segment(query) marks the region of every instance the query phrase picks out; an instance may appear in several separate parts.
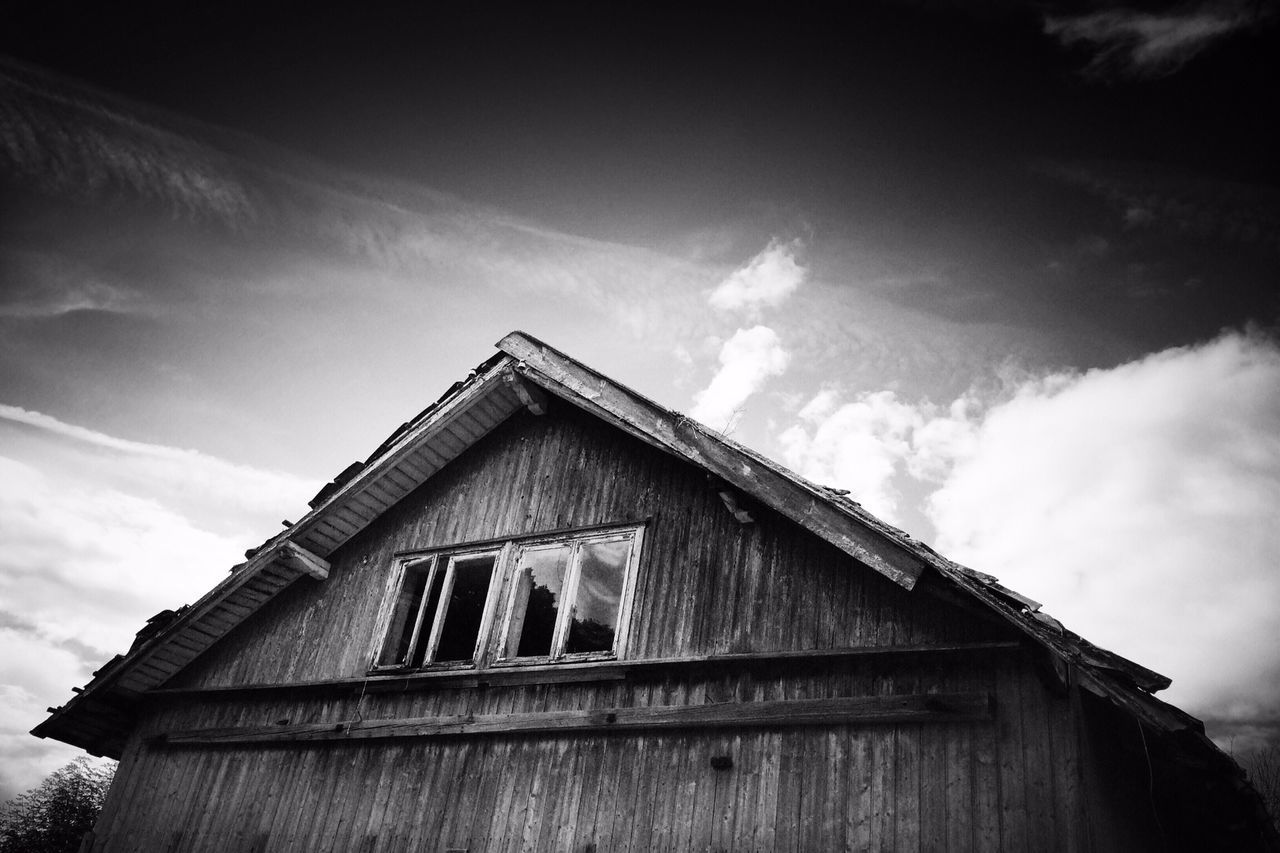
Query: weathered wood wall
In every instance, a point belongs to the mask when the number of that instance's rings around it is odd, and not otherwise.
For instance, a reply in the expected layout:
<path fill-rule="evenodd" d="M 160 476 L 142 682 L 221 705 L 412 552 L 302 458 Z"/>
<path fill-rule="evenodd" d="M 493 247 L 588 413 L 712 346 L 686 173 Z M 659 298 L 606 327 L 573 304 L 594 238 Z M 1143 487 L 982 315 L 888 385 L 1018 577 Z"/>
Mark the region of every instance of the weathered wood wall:
<path fill-rule="evenodd" d="M 379 607 L 396 552 L 651 517 L 639 571 L 630 658 L 652 658 L 716 652 L 827 648 L 995 638 L 1006 634 L 923 595 L 913 595 L 771 512 L 753 507 L 758 523 L 742 525 L 735 521 L 701 472 L 562 403 L 543 417 L 520 413 L 455 461 L 332 556 L 331 576 L 321 583 L 300 582 L 262 609 L 179 676 L 178 684 L 197 685 L 264 683 L 363 675 Z"/>
<path fill-rule="evenodd" d="M 96 831 L 100 850 L 789 850 L 1084 850 L 1078 752 L 1071 704 L 1042 685 L 1028 652 L 1015 649 L 954 655 L 831 660 L 796 666 L 685 671 L 586 683 L 418 687 L 403 693 L 310 688 L 159 696 L 147 703 Z M 541 418 L 519 413 L 334 555 L 328 580 L 298 583 L 244 623 L 170 685 L 197 689 L 362 677 L 388 572 L 397 551 L 650 517 L 638 578 L 630 658 L 651 659 L 720 653 L 983 642 L 1013 638 L 1005 627 L 917 590 L 910 594 L 782 518 L 753 506 L 756 524 L 738 525 L 701 473 L 562 405 Z M 156 735 L 192 729 L 417 717 L 979 691 L 995 696 L 994 721 L 958 724 L 912 723 L 640 732 L 505 735 L 243 746 L 173 746 L 154 741 Z M 729 756 L 730 769 L 712 769 L 712 756 Z"/>
<path fill-rule="evenodd" d="M 813 667 L 808 672 L 610 683 L 529 685 L 495 689 L 444 689 L 405 694 L 302 696 L 283 692 L 253 699 L 174 697 L 156 705 L 131 743 L 97 831 L 104 850 L 618 850 L 1083 850 L 1079 777 L 1069 703 L 1047 692 L 1017 650 L 934 664 Z M 689 704 L 964 690 L 987 689 L 997 698 L 994 722 L 965 724 L 840 725 L 713 731 L 470 737 L 190 748 L 148 741 L 157 733 L 202 726 L 252 725 L 279 719 L 315 721 Z M 729 756 L 733 766 L 721 771 L 710 766 L 713 756 Z"/>

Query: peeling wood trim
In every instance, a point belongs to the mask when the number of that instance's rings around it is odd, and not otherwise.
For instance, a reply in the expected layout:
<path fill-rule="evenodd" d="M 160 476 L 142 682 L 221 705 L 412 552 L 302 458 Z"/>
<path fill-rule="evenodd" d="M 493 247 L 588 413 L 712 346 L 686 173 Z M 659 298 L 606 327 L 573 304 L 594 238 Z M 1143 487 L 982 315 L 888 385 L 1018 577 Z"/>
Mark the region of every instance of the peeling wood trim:
<path fill-rule="evenodd" d="M 978 723 L 994 719 L 994 699 L 990 693 L 920 694 L 720 703 L 716 704 L 633 707 L 499 714 L 342 721 L 293 725 L 185 730 L 162 734 L 154 742 L 170 747 L 315 742 L 342 742 L 361 739 L 414 738 L 501 734 L 558 734 L 570 732 L 644 731 L 663 729 L 739 728 L 926 723 Z"/>

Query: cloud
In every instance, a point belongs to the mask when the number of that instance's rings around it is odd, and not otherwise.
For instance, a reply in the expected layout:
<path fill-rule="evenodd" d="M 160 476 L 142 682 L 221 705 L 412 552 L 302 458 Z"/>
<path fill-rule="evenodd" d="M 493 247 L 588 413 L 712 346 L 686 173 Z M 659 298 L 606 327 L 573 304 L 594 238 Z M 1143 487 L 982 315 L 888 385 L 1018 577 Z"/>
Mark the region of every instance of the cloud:
<path fill-rule="evenodd" d="M 283 513 L 302 509 L 317 484 L 291 475 L 254 469 L 194 451 L 129 441 L 12 406 L 0 406 L 0 611 L 0 755 L 0 791 L 17 793 L 74 755 L 65 746 L 33 739 L 27 732 L 44 717 L 44 707 L 64 703 L 72 685 L 81 684 L 114 653 L 126 651 L 135 633 L 151 614 L 195 600 L 241 559 L 244 550 L 274 532 Z"/>
<path fill-rule="evenodd" d="M 1280 718 L 1280 606 L 1280 464 L 1280 347 L 1259 335 L 1231 333 L 1203 346 L 1172 349 L 1116 368 L 1033 380 L 974 420 L 949 461 L 952 466 L 929 504 L 940 550 L 1040 600 L 1072 630 L 1174 678 L 1170 699 L 1203 716 L 1247 720 Z"/>
<path fill-rule="evenodd" d="M 1118 8 L 1076 17 L 1048 17 L 1044 24 L 1045 33 L 1056 38 L 1064 45 L 1084 44 L 1096 52 L 1085 69 L 1086 75 L 1099 76 L 1113 69 L 1132 77 L 1157 77 L 1172 74 L 1215 41 L 1228 34 L 1251 25 L 1256 20 L 1242 9 L 1220 5 L 1216 8 L 1205 7 L 1166 13 L 1148 13 Z"/>
<path fill-rule="evenodd" d="M 49 198 L 137 219 L 134 251 L 155 264 L 184 263 L 177 270 L 161 267 L 147 293 L 136 293 L 109 271 L 120 263 L 117 234 L 108 234 L 102 257 L 94 258 L 94 242 L 77 233 L 69 258 L 0 257 L 12 282 L 0 299 L 0 318 L 44 318 L 84 309 L 122 313 L 183 313 L 181 288 L 191 303 L 225 296 L 236 273 L 248 266 L 243 287 L 250 292 L 272 291 L 306 301 L 325 283 L 342 299 L 359 290 L 356 280 L 405 302 L 451 290 L 491 286 L 505 302 L 506 293 L 573 301 L 575 310 L 589 306 L 641 340 L 679 339 L 700 321 L 698 304 L 719 270 L 648 249 L 562 233 L 419 184 L 352 173 L 234 131 L 179 116 L 14 61 L 0 60 L 0 178 Z M 209 264 L 210 247 L 229 256 L 222 264 Z M 192 242 L 188 260 L 176 248 Z"/>
<path fill-rule="evenodd" d="M 690 416 L 714 428 L 728 431 L 733 428 L 747 399 L 759 390 L 770 377 L 779 375 L 785 371 L 790 359 L 776 332 L 768 327 L 759 325 L 748 329 L 739 329 L 721 347 L 719 355 L 720 367 L 707 388 L 695 395 L 695 404 Z"/>
<path fill-rule="evenodd" d="M 1247 728 L 1273 730 L 1280 713 L 1280 571 L 1280 365 L 1280 345 L 1260 334 L 1231 332 L 1200 346 L 1175 348 L 1109 369 L 1031 376 L 1011 374 L 985 388 L 974 388 L 947 406 L 901 400 L 891 391 L 857 394 L 850 402 L 826 388 L 799 412 L 799 421 L 778 436 L 786 462 L 811 479 L 852 490 L 852 497 L 895 524 L 906 497 L 924 497 L 939 551 L 1047 604 L 1045 608 L 1078 634 L 1174 678 L 1168 699 L 1212 721 L 1218 733 Z"/>
<path fill-rule="evenodd" d="M 793 426 L 779 435 L 785 463 L 814 481 L 849 489 L 853 497 L 875 515 L 889 522 L 897 522 L 900 496 L 893 485 L 895 473 L 901 461 L 911 454 L 911 436 L 924 426 L 926 414 L 921 408 L 900 401 L 892 391 L 859 394 L 852 402 L 840 404 L 836 391 L 827 388 L 798 412 L 802 423 Z"/>
<path fill-rule="evenodd" d="M 781 242 L 776 239 L 745 265 L 731 274 L 712 291 L 708 300 L 712 307 L 722 312 L 742 312 L 751 317 L 758 317 L 762 307 L 777 307 L 799 288 L 807 274 L 806 268 L 797 262 L 796 255 L 800 247 L 799 241 Z"/>
<path fill-rule="evenodd" d="M 114 653 L 124 652 L 147 617 L 160 610 L 191 601 L 225 574 L 243 548 L 243 540 L 209 533 L 190 520 L 152 501 L 91 483 L 91 478 L 48 474 L 9 457 L 0 457 L 0 598 L 21 613 L 0 612 L 0 640 L 6 652 L 0 658 L 0 751 L 6 756 L 0 789 L 30 788 L 45 773 L 69 759 L 66 747 L 33 739 L 27 732 L 45 717 L 44 708 L 65 702 L 73 685 L 81 684 Z"/>
<path fill-rule="evenodd" d="M 900 399 L 894 391 L 860 392 L 849 402 L 842 402 L 840 392 L 833 388 L 823 389 L 796 413 L 799 420 L 778 435 L 785 463 L 811 480 L 849 490 L 853 498 L 878 517 L 894 524 L 903 524 L 904 498 L 915 499 L 946 480 L 958 460 L 970 454 L 984 412 L 1007 391 L 1003 390 L 1017 373 L 1010 368 L 1007 375 L 983 391 L 971 389 L 944 408 L 926 399 L 913 403 Z M 912 495 L 903 495 L 904 486 L 910 488 Z"/>
<path fill-rule="evenodd" d="M 0 318 L 33 318 L 56 317 L 79 311 L 95 311 L 119 314 L 146 314 L 151 310 L 138 290 L 110 280 L 85 265 L 70 259 L 37 252 L 12 251 L 0 246 L 0 276 L 6 283 L 0 291 Z"/>
<path fill-rule="evenodd" d="M 0 754 L 5 758 L 0 763 L 0 802 L 5 802 L 37 784 L 47 774 L 84 753 L 78 748 L 52 741 L 37 739 L 29 734 L 30 728 L 43 717 L 44 708 L 64 702 L 72 685 L 85 680 L 78 662 L 74 657 L 17 632 L 0 626 L 0 645 L 6 652 L 0 663 Z"/>
<path fill-rule="evenodd" d="M 1133 233 L 1156 228 L 1177 240 L 1177 246 L 1185 246 L 1189 238 L 1199 241 L 1211 239 L 1246 248 L 1257 248 L 1271 252 L 1280 246 L 1280 193 L 1269 187 L 1215 179 L 1147 163 L 1081 161 L 1077 162 L 1043 162 L 1036 165 L 1038 171 L 1055 179 L 1078 186 L 1105 201 L 1115 212 L 1115 223 L 1125 231 Z"/>
<path fill-rule="evenodd" d="M 87 459 L 92 461 L 96 481 L 127 493 L 146 495 L 201 520 L 204 525 L 216 530 L 243 530 L 247 522 L 304 508 L 306 500 L 319 488 L 319 481 L 237 464 L 196 451 L 122 439 L 59 420 L 44 414 L 0 403 L 0 421 L 41 432 L 46 440 L 40 443 L 39 454 L 46 466 L 57 464 L 66 469 L 78 469 Z M 20 441 L 12 426 L 0 432 Z"/>
<path fill-rule="evenodd" d="M 28 66 L 7 60 L 0 66 L 0 84 L 6 94 L 0 101 L 0 167 L 41 191 L 86 200 L 126 197 L 153 200 L 185 218 L 211 219 L 240 228 L 259 215 L 250 188 L 237 173 L 232 159 L 214 148 L 154 123 L 159 111 L 147 112 L 120 98 L 114 98 Z"/>

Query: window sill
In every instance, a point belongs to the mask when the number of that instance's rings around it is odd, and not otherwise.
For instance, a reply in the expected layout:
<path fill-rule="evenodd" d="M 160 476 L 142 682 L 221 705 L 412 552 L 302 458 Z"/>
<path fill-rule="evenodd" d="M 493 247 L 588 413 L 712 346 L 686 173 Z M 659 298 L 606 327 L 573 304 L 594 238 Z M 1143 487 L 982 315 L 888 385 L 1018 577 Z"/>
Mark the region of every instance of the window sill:
<path fill-rule="evenodd" d="M 402 692 L 457 687 L 495 687 L 531 684 L 618 681 L 640 677 L 664 677 L 670 673 L 707 671 L 722 673 L 728 668 L 737 668 L 791 671 L 797 667 L 848 666 L 860 661 L 868 662 L 918 656 L 965 656 L 1016 652 L 1022 645 L 1015 641 L 900 646 L 706 655 L 672 659 L 610 660 L 508 665 L 477 669 L 374 671 L 365 676 L 307 682 L 154 689 L 145 694 L 154 698 L 249 694 L 275 692 L 354 690 L 372 692 L 391 691 Z"/>

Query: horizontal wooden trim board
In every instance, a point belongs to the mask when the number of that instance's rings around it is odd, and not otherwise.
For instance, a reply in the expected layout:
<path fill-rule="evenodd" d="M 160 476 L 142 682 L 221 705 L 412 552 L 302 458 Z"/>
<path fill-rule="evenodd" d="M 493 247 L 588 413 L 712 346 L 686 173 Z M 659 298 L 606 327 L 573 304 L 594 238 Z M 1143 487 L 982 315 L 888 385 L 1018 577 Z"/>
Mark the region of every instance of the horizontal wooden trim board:
<path fill-rule="evenodd" d="M 957 644 L 843 648 L 819 650 L 718 654 L 692 657 L 620 661 L 616 660 L 524 666 L 498 666 L 479 670 L 472 668 L 385 674 L 328 680 L 179 688 L 159 688 L 148 691 L 147 697 L 170 698 L 228 696 L 273 692 L 320 692 L 352 690 L 367 692 L 402 692 L 440 688 L 457 688 L 622 680 L 664 675 L 669 673 L 719 671 L 728 668 L 798 667 L 899 659 L 903 657 L 961 655 L 1014 651 L 1022 647 L 1020 642 L 986 642 Z"/>
<path fill-rule="evenodd" d="M 157 745 L 190 746 L 262 744 L 412 737 L 416 738 L 500 734 L 587 732 L 669 729 L 783 727 L 855 724 L 983 722 L 994 717 L 994 697 L 987 693 L 949 693 L 768 701 L 674 706 L 622 707 L 609 709 L 370 720 L 255 727 L 197 729 L 160 734 L 151 741 Z"/>
<path fill-rule="evenodd" d="M 624 519 L 593 524 L 552 528 L 547 530 L 470 540 L 458 543 L 452 542 L 393 551 L 392 558 L 398 558 L 422 556 L 442 551 L 458 551 L 475 549 L 493 545 L 501 545 L 514 540 L 530 540 L 550 538 L 562 535 L 587 533 L 614 528 L 636 527 L 649 524 L 653 521 L 652 515 L 641 518 L 628 517 Z"/>

